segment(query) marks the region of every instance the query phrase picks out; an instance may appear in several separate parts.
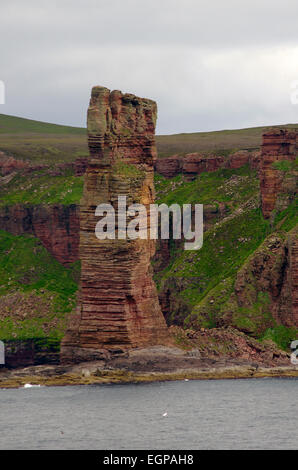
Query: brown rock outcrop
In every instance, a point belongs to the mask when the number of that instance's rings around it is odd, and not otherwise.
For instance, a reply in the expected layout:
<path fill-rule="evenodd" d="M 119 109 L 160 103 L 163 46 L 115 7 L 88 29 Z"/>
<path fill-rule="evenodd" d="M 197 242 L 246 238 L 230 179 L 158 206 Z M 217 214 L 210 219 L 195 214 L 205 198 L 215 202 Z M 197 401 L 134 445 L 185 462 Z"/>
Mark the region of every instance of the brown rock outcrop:
<path fill-rule="evenodd" d="M 169 157 L 156 160 L 155 166 L 155 170 L 160 174 L 166 177 L 167 178 L 171 178 L 175 176 L 180 173 L 181 173 L 182 169 L 182 157 L 178 155 L 174 155 Z"/>
<path fill-rule="evenodd" d="M 227 166 L 232 169 L 237 169 L 242 167 L 250 162 L 250 154 L 251 153 L 246 150 L 242 150 L 231 154 L 229 157 L 228 161 Z"/>
<path fill-rule="evenodd" d="M 65 206 L 61 205 L 46 205 L 26 206 L 18 203 L 17 205 L 4 207 L 0 207 L 0 229 L 11 233 L 14 235 L 21 235 L 25 233 L 31 234 L 39 238 L 47 250 L 63 265 L 67 265 L 79 259 L 79 210 L 78 206 L 74 205 Z"/>
<path fill-rule="evenodd" d="M 273 164 L 285 161 L 294 161 L 297 154 L 296 142 L 297 136 L 297 132 L 292 130 L 284 129 L 274 129 L 264 134 L 263 135 L 263 141 L 261 151 L 260 184 L 263 216 L 268 219 L 275 208 L 278 194 L 281 190 L 284 177 L 283 172 Z"/>
<path fill-rule="evenodd" d="M 14 157 L 6 155 L 5 153 L 0 151 L 0 176 L 6 176 L 13 173 L 20 172 L 23 174 L 29 174 L 43 170 L 47 170 L 47 173 L 51 176 L 58 176 L 63 175 L 66 170 L 70 170 L 74 171 L 75 176 L 81 176 L 85 173 L 87 166 L 88 158 L 82 157 L 77 158 L 74 162 L 58 163 L 54 165 L 42 164 L 33 164 L 29 161 L 14 158 Z"/>
<path fill-rule="evenodd" d="M 258 151 L 250 152 L 246 150 L 241 150 L 231 154 L 227 157 L 212 155 L 204 155 L 197 153 L 186 154 L 185 156 L 175 155 L 157 160 L 155 166 L 156 171 L 167 178 L 171 178 L 180 173 L 184 174 L 186 180 L 190 181 L 203 172 L 211 172 L 223 168 L 238 169 L 248 164 L 250 168 L 258 170 L 260 165 L 260 152 Z"/>
<path fill-rule="evenodd" d="M 30 167 L 30 163 L 26 161 L 20 160 L 18 160 L 11 156 L 6 155 L 4 152 L 0 152 L 0 176 L 5 176 L 10 174 L 16 171 L 27 169 Z"/>
<path fill-rule="evenodd" d="M 197 153 L 186 154 L 183 160 L 183 166 L 182 170 L 186 180 L 192 180 L 197 174 L 201 174 L 203 172 L 211 172 L 224 167 L 225 161 L 224 157 L 220 156 L 214 156 L 210 155 L 204 156 Z"/>
<path fill-rule="evenodd" d="M 150 260 L 155 250 L 155 240 L 143 239 L 119 239 L 118 225 L 116 228 L 116 238 L 100 240 L 95 236 L 95 228 L 99 218 L 95 216 L 95 208 L 101 203 L 110 203 L 114 207 L 117 221 L 118 211 L 118 195 L 127 195 L 127 203 L 141 203 L 147 208 L 154 200 L 153 167 L 156 156 L 156 151 L 154 134 L 157 109 L 155 102 L 118 91 L 111 91 L 103 87 L 93 87 L 88 112 L 88 140 L 90 155 L 85 176 L 84 191 L 80 209 L 80 256 L 82 265 L 80 293 L 76 315 L 72 317 L 70 325 L 61 345 L 61 360 L 65 362 L 72 361 L 89 360 L 101 357 L 108 352 L 113 353 L 137 347 L 168 343 L 169 339 L 165 322 L 160 309 L 156 288 L 152 279 Z"/>

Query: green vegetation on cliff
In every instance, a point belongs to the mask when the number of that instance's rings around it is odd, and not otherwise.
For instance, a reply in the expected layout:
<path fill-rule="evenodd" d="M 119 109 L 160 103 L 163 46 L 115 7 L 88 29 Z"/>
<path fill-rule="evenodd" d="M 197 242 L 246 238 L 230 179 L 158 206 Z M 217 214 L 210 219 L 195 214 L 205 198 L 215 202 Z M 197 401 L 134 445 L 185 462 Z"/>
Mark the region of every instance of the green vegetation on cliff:
<path fill-rule="evenodd" d="M 181 243 L 169 243 L 169 260 L 161 269 L 155 264 L 155 276 L 161 300 L 165 299 L 167 321 L 188 327 L 211 328 L 230 325 L 259 339 L 273 339 L 280 347 L 284 347 L 288 340 L 296 334 L 286 327 L 281 330 L 271 314 L 269 292 L 261 286 L 243 283 L 250 289 L 255 289 L 251 294 L 251 301 L 241 307 L 238 303 L 235 294 L 235 284 L 238 274 L 247 261 L 262 244 L 264 240 L 278 229 L 286 233 L 297 224 L 297 201 L 291 202 L 286 209 L 275 213 L 274 223 L 263 218 L 259 202 L 259 180 L 255 173 L 246 166 L 236 170 L 220 170 L 208 173 L 203 173 L 190 182 L 184 181 L 181 174 L 169 180 L 157 174 L 155 180 L 158 203 L 174 204 L 194 203 L 203 203 L 205 212 L 211 206 L 211 219 L 206 218 L 203 247 L 198 251 L 184 251 Z M 276 259 L 276 271 L 280 270 Z M 216 211 L 219 205 L 223 210 Z M 248 291 L 245 298 L 249 299 Z"/>
<path fill-rule="evenodd" d="M 288 350 L 289 346 L 292 341 L 297 339 L 298 335 L 298 328 L 292 327 L 287 327 L 283 325 L 276 325 L 273 327 L 267 329 L 262 338 L 262 340 L 272 340 L 279 347 L 284 350 Z"/>
<path fill-rule="evenodd" d="M 222 202 L 227 202 L 229 207 L 234 208 L 241 203 L 258 194 L 259 188 L 259 181 L 254 170 L 250 170 L 247 164 L 241 168 L 232 170 L 228 169 L 222 169 L 212 172 L 206 172 L 199 175 L 192 181 L 186 182 L 180 174 L 170 180 L 158 174 L 155 175 L 156 202 L 170 205 L 174 203 L 182 205 L 187 203 L 196 204 L 212 204 Z"/>
<path fill-rule="evenodd" d="M 77 286 L 79 275 L 79 262 L 74 263 L 70 268 L 66 268 L 56 261 L 42 245 L 38 239 L 28 235 L 15 236 L 0 230 L 0 339 L 22 339 L 48 337 L 61 339 L 66 325 L 66 316 L 75 307 Z"/>
<path fill-rule="evenodd" d="M 291 202 L 287 208 L 275 214 L 274 222 L 274 226 L 280 229 L 287 231 L 287 232 L 294 228 L 298 223 L 298 202 L 297 197 L 295 200 Z"/>
<path fill-rule="evenodd" d="M 46 204 L 62 204 L 64 205 L 79 204 L 83 190 L 83 177 L 75 177 L 69 169 L 60 175 L 56 176 L 49 175 L 47 170 L 42 170 L 25 176 L 18 174 L 11 179 L 8 183 L 0 187 L 0 206 L 9 206 L 17 204 L 31 205 Z"/>
<path fill-rule="evenodd" d="M 242 212 L 220 223 L 215 227 L 204 234 L 204 238 L 203 247 L 198 251 L 184 251 L 182 247 L 179 252 L 176 252 L 173 261 L 163 272 L 158 275 L 159 286 L 161 290 L 171 277 L 182 278 L 184 287 L 179 293 L 185 301 L 190 307 L 198 304 L 209 292 L 212 289 L 225 280 L 234 276 L 246 259 L 260 244 L 269 232 L 269 223 L 264 220 L 259 209 L 251 209 Z"/>

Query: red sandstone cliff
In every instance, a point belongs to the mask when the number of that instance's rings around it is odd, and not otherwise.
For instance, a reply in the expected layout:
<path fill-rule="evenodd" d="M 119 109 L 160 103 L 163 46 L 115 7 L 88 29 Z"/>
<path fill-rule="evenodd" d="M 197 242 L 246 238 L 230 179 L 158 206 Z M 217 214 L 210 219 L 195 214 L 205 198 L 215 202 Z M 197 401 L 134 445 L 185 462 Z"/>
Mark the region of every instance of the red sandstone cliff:
<path fill-rule="evenodd" d="M 188 154 L 184 157 L 183 162 L 183 166 L 182 170 L 184 175 L 187 180 L 193 179 L 197 174 L 201 174 L 203 172 L 207 172 L 214 171 L 220 168 L 224 167 L 224 158 L 221 156 L 203 156 L 197 153 L 191 153 L 193 154 Z"/>
<path fill-rule="evenodd" d="M 262 203 L 262 210 L 265 218 L 269 218 L 273 210 L 275 209 L 278 196 L 279 193 L 283 192 L 283 186 L 289 182 L 285 180 L 283 172 L 274 165 L 274 164 L 286 161 L 294 161 L 297 154 L 296 142 L 298 133 L 294 130 L 282 129 L 274 129 L 264 134 L 263 135 L 263 141 L 261 151 L 260 182 L 260 186 Z M 292 182 L 294 186 L 296 185 L 295 176 L 294 174 L 294 179 Z"/>
<path fill-rule="evenodd" d="M 183 160 L 181 156 L 177 155 L 175 155 L 165 158 L 157 159 L 155 163 L 155 170 L 160 174 L 168 178 L 171 178 L 175 176 L 179 173 L 181 173 L 182 169 Z"/>
<path fill-rule="evenodd" d="M 59 163 L 55 165 L 41 164 L 33 164 L 28 161 L 14 158 L 13 156 L 9 156 L 4 153 L 0 151 L 0 177 L 20 172 L 23 174 L 28 174 L 36 172 L 42 170 L 47 170 L 47 173 L 52 176 L 57 176 L 62 175 L 65 170 L 73 170 L 75 176 L 82 176 L 85 172 L 87 167 L 87 163 L 88 159 L 85 157 L 81 157 L 72 162 L 63 163 Z"/>
<path fill-rule="evenodd" d="M 25 233 L 31 234 L 39 238 L 47 250 L 62 264 L 67 265 L 79 259 L 79 209 L 77 205 L 71 205 L 67 206 L 59 205 L 46 205 L 27 206 L 20 204 L 12 206 L 0 208 L 0 229 L 7 231 L 15 235 L 21 235 Z"/>
<path fill-rule="evenodd" d="M 191 153 L 184 156 L 178 155 L 174 155 L 169 157 L 158 159 L 155 164 L 155 171 L 169 179 L 182 172 L 186 180 L 190 181 L 203 172 L 211 172 L 223 168 L 237 169 L 249 163 L 250 168 L 258 170 L 260 165 L 260 152 L 258 151 L 250 152 L 246 150 L 241 150 L 231 154 L 227 157 L 215 155 L 206 155 L 198 153 Z"/>

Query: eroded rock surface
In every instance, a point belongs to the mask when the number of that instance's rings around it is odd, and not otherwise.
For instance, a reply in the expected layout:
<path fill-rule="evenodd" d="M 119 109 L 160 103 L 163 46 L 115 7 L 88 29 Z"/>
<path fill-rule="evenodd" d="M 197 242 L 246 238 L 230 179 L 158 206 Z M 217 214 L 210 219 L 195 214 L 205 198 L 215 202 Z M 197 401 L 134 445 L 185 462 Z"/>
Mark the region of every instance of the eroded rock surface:
<path fill-rule="evenodd" d="M 111 91 L 103 87 L 93 87 L 88 114 L 88 140 L 90 155 L 85 176 L 84 191 L 80 209 L 80 256 L 82 265 L 80 295 L 76 314 L 72 319 L 69 329 L 62 343 L 61 354 L 62 361 L 72 361 L 89 360 L 104 357 L 107 351 L 115 353 L 132 348 L 168 343 L 169 339 L 166 325 L 160 309 L 155 285 L 152 279 L 150 260 L 155 251 L 155 241 L 148 239 L 118 239 L 118 227 L 116 227 L 116 239 L 99 240 L 95 235 L 95 228 L 99 218 L 95 216 L 95 208 L 102 203 L 109 203 L 114 207 L 117 221 L 118 217 L 118 195 L 127 195 L 127 205 L 134 203 L 141 203 L 147 208 L 154 200 L 153 168 L 156 157 L 155 137 L 154 137 L 157 108 L 155 102 L 118 91 Z"/>
<path fill-rule="evenodd" d="M 297 183 L 297 175 L 293 174 L 290 180 L 282 169 L 282 163 L 289 161 L 294 161 L 297 154 L 297 131 L 286 129 L 274 129 L 264 134 L 261 152 L 260 185 L 262 204 L 262 210 L 265 218 L 269 218 L 272 212 L 276 207 L 278 194 L 284 192 L 288 195 L 292 193 Z M 285 206 L 288 206 L 288 201 L 286 201 Z"/>
<path fill-rule="evenodd" d="M 256 305 L 260 294 L 268 293 L 268 301 L 264 306 L 266 311 L 270 311 L 274 319 L 280 324 L 288 326 L 298 326 L 298 258 L 297 254 L 298 250 L 298 230 L 296 228 L 288 233 L 281 232 L 273 234 L 267 238 L 263 244 L 257 249 L 238 273 L 235 284 L 235 291 L 239 307 L 249 308 L 252 305 Z"/>
<path fill-rule="evenodd" d="M 62 264 L 66 266 L 78 260 L 79 256 L 79 207 L 74 204 L 66 206 L 60 204 L 52 205 L 34 205 L 30 206 L 23 204 L 17 204 L 0 208 L 0 229 L 11 233 L 14 235 L 31 234 L 39 238 L 46 249 Z"/>
<path fill-rule="evenodd" d="M 172 178 L 178 174 L 182 173 L 187 181 L 190 181 L 203 172 L 212 172 L 221 169 L 237 169 L 247 165 L 252 169 L 258 170 L 260 166 L 260 152 L 256 151 L 250 152 L 246 150 L 239 150 L 226 157 L 219 155 L 206 155 L 199 153 L 190 153 L 183 156 L 181 155 L 175 155 L 168 157 L 158 159 L 155 164 L 155 171 L 167 178 Z"/>
<path fill-rule="evenodd" d="M 225 162 L 224 157 L 220 156 L 211 156 L 213 155 L 204 156 L 197 153 L 192 153 L 186 155 L 183 160 L 183 165 L 182 170 L 186 180 L 190 180 L 194 179 L 197 174 L 201 174 L 203 172 L 210 172 L 215 171 L 220 168 L 223 168 Z"/>

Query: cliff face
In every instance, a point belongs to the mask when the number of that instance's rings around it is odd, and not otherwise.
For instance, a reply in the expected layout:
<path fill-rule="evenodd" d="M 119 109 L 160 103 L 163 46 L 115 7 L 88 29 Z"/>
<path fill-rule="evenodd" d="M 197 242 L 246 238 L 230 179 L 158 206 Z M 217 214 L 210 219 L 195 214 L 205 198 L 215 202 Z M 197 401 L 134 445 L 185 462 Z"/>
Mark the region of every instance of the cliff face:
<path fill-rule="evenodd" d="M 262 210 L 265 218 L 269 218 L 276 205 L 278 194 L 284 192 L 288 194 L 290 189 L 287 185 L 296 186 L 295 175 L 292 181 L 287 181 L 283 174 L 282 167 L 283 162 L 294 161 L 297 154 L 297 143 L 296 143 L 298 132 L 286 129 L 274 129 L 271 131 L 263 134 L 263 141 L 261 151 L 260 185 L 262 204 Z"/>
<path fill-rule="evenodd" d="M 296 228 L 285 235 L 276 233 L 269 237 L 259 249 L 250 258 L 248 263 L 238 272 L 235 288 L 239 307 L 247 307 L 257 302 L 258 293 L 267 293 L 269 297 L 268 307 L 274 319 L 280 324 L 288 326 L 298 326 L 298 296 L 297 292 L 298 264 L 298 233 Z M 291 165 L 295 160 L 297 155 L 297 138 L 298 134 L 297 130 L 281 129 L 274 129 L 263 134 L 261 151 L 259 176 L 260 180 L 261 206 L 264 218 L 274 218 L 274 211 L 280 212 L 286 209 L 294 199 L 297 189 L 297 173 Z"/>
<path fill-rule="evenodd" d="M 182 167 L 183 161 L 181 156 L 177 155 L 173 155 L 173 156 L 156 160 L 155 164 L 155 168 L 158 173 L 168 178 L 171 178 L 175 176 L 182 171 Z"/>
<path fill-rule="evenodd" d="M 270 311 L 274 319 L 280 324 L 288 326 L 298 326 L 298 291 L 297 287 L 298 283 L 298 260 L 297 255 L 298 245 L 297 232 L 297 227 L 287 234 L 278 232 L 269 236 L 262 245 L 249 259 L 242 269 L 238 272 L 235 284 L 235 290 L 238 306 L 241 308 L 249 308 L 258 302 L 258 297 L 266 292 L 268 296 L 266 301 L 265 310 Z"/>
<path fill-rule="evenodd" d="M 22 367 L 45 364 L 59 364 L 59 342 L 48 344 L 47 339 L 42 339 L 40 338 L 35 341 L 31 339 L 27 340 L 19 340 L 5 341 L 5 367 L 9 368 Z"/>
<path fill-rule="evenodd" d="M 292 297 L 291 295 L 292 307 L 292 319 L 291 323 L 296 326 L 298 326 L 298 230 L 296 226 L 296 229 L 291 232 L 288 239 L 288 244 L 287 244 L 289 256 L 289 278 L 288 276 Z"/>
<path fill-rule="evenodd" d="M 31 234 L 39 238 L 46 249 L 63 265 L 67 265 L 79 259 L 79 207 L 73 204 L 68 206 L 60 205 L 46 205 L 27 206 L 20 204 L 12 206 L 0 207 L 0 229 L 11 233 L 14 235 L 21 235 L 25 233 Z"/>
<path fill-rule="evenodd" d="M 221 176 L 229 179 L 219 184 L 214 175 L 215 193 L 211 196 L 216 203 L 217 208 L 204 202 L 204 225 L 205 233 L 203 246 L 199 253 L 184 254 L 176 243 L 163 244 L 156 257 L 155 269 L 160 288 L 159 293 L 161 306 L 168 324 L 191 325 L 196 328 L 229 325 L 260 338 L 267 330 L 281 327 L 298 327 L 297 251 L 298 243 L 294 203 L 297 186 L 297 174 L 294 164 L 297 154 L 296 131 L 279 129 L 264 134 L 262 152 L 238 151 L 222 161 L 217 160 L 211 156 L 205 157 L 196 154 L 186 155 L 182 160 L 181 166 L 185 177 L 168 184 L 171 192 L 171 202 L 175 197 L 175 191 L 180 200 L 183 189 L 187 198 L 191 197 L 187 185 L 194 191 L 194 200 L 204 196 L 204 188 L 200 186 L 201 178 L 198 178 L 193 186 L 184 181 L 194 179 L 201 171 L 212 172 L 218 167 L 237 170 L 246 165 L 258 170 L 258 176 L 248 185 L 242 183 L 246 180 L 229 176 L 230 172 Z M 221 278 L 216 285 L 208 289 L 207 284 L 215 279 L 220 269 L 222 270 Z M 226 200 L 234 201 L 234 207 L 230 205 L 230 212 L 224 210 Z M 243 255 L 234 265 L 237 269 L 232 268 L 231 255 L 235 261 L 242 250 Z M 212 178 L 211 174 L 204 180 L 207 187 Z M 228 240 L 233 240 L 228 251 L 226 245 Z M 161 180 L 162 192 L 167 183 Z M 210 273 L 216 263 L 216 269 L 210 277 Z M 249 248 L 249 244 L 255 239 L 254 245 Z M 261 207 L 264 217 L 258 212 Z M 223 255 L 222 268 L 219 264 Z"/>
<path fill-rule="evenodd" d="M 82 164 L 83 158 L 78 159 L 73 162 L 61 163 L 56 164 L 54 167 L 50 165 L 46 164 L 33 164 L 30 162 L 25 160 L 17 159 L 11 156 L 6 155 L 4 152 L 0 152 L 0 177 L 11 175 L 15 175 L 16 173 L 27 174 L 27 175 L 35 173 L 41 170 L 47 170 L 48 175 L 53 176 L 57 176 L 62 175 L 65 170 L 73 170 L 77 176 L 80 176 L 80 168 Z"/>
<path fill-rule="evenodd" d="M 171 178 L 176 175 L 182 173 L 187 181 L 190 181 L 203 172 L 210 172 L 225 168 L 236 169 L 248 164 L 253 169 L 258 169 L 260 164 L 260 151 L 250 152 L 242 150 L 233 153 L 226 158 L 222 156 L 212 155 L 204 155 L 197 153 L 186 154 L 185 156 L 175 155 L 157 160 L 155 166 L 156 171 L 167 178 Z"/>
<path fill-rule="evenodd" d="M 196 175 L 206 171 L 214 171 L 224 166 L 224 158 L 220 156 L 203 156 L 196 153 L 192 153 L 194 154 L 189 154 L 184 157 L 183 164 L 183 173 L 186 179 L 189 180 L 193 179 Z"/>
<path fill-rule="evenodd" d="M 157 109 L 155 102 L 118 91 L 111 92 L 104 87 L 93 87 L 88 114 L 88 139 L 90 156 L 85 177 L 84 192 L 80 208 L 80 256 L 82 265 L 80 294 L 77 311 L 62 342 L 61 353 L 61 361 L 75 361 L 102 357 L 103 351 L 114 352 L 131 348 L 165 343 L 169 341 L 166 325 L 160 309 L 156 289 L 151 276 L 150 260 L 155 250 L 155 241 L 146 239 L 118 239 L 118 226 L 116 230 L 116 239 L 99 240 L 95 235 L 95 228 L 99 219 L 95 215 L 95 208 L 102 203 L 109 203 L 114 207 L 117 221 L 119 195 L 127 195 L 127 204 L 140 203 L 147 208 L 154 200 L 153 169 L 156 153 L 154 134 Z"/>
<path fill-rule="evenodd" d="M 27 174 L 31 174 L 38 171 L 43 170 L 47 170 L 47 173 L 52 176 L 57 176 L 62 175 L 65 170 L 72 170 L 76 176 L 81 176 L 85 173 L 87 166 L 88 159 L 86 157 L 82 157 L 78 158 L 72 162 L 60 163 L 55 165 L 41 164 L 33 164 L 30 162 L 25 160 L 17 159 L 11 156 L 6 155 L 5 153 L 0 151 L 0 178 L 6 176 L 18 173 Z"/>

